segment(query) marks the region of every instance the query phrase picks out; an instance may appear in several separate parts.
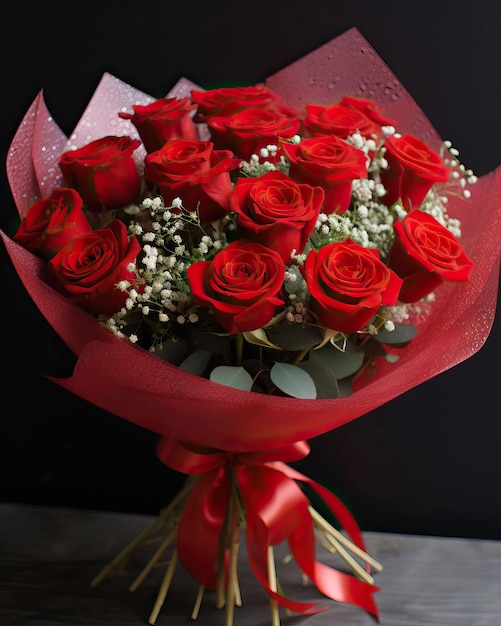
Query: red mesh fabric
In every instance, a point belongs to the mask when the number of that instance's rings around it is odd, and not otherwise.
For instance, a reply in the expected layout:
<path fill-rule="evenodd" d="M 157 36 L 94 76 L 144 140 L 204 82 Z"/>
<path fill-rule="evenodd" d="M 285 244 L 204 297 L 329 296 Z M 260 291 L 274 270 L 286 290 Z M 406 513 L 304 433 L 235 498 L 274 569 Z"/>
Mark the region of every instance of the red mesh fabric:
<path fill-rule="evenodd" d="M 88 401 L 125 419 L 156 432 L 187 442 L 233 451 L 247 451 L 273 448 L 316 436 L 340 426 L 372 410 L 468 358 L 480 349 L 487 338 L 494 318 L 499 279 L 501 243 L 501 166 L 473 185 L 470 201 L 458 199 L 450 203 L 449 213 L 462 221 L 462 245 L 476 265 L 469 284 L 441 286 L 431 313 L 420 325 L 418 335 L 396 364 L 380 363 L 376 376 L 362 381 L 354 394 L 347 398 L 327 400 L 297 400 L 235 390 L 184 372 L 149 353 L 114 336 L 91 317 L 68 302 L 44 283 L 42 263 L 1 233 L 6 247 L 18 274 L 40 311 L 78 358 L 73 377 L 54 381 Z M 266 83 L 292 105 L 333 102 L 343 95 L 359 95 L 379 101 L 388 116 L 399 120 L 399 129 L 419 136 L 436 148 L 441 140 L 424 115 L 368 43 L 353 29 L 269 78 Z M 47 195 L 58 182 L 52 170 L 54 156 L 45 158 L 49 143 L 58 155 L 66 141 L 46 110 L 40 94 L 26 115 L 12 143 L 8 158 L 7 169 L 14 199 L 21 215 L 37 195 Z M 101 85 L 84 117 L 88 121 L 98 117 L 92 128 L 101 136 L 104 121 L 124 105 L 106 90 L 126 91 L 131 88 L 108 76 Z"/>

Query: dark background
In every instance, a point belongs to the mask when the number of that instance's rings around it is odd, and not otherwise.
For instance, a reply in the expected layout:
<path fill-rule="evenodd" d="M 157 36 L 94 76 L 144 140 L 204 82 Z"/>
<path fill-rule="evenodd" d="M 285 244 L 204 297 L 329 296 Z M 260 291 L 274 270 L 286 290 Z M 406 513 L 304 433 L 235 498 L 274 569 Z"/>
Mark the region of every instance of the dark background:
<path fill-rule="evenodd" d="M 471 2 L 339 2 L 335 0 L 300 2 L 171 2 L 103 1 L 97 3 L 39 2 L 27 9 L 22 2 L 9 2 L 3 8 L 0 35 L 2 101 L 1 124 L 2 164 L 17 126 L 39 90 L 43 88 L 47 107 L 66 135 L 72 131 L 105 70 L 155 97 L 163 96 L 182 75 L 204 87 L 256 83 L 352 27 L 357 27 L 418 103 L 443 138 L 450 138 L 460 151 L 462 162 L 480 176 L 501 164 L 501 82 L 498 77 L 501 58 L 501 4 L 487 0 Z M 500 323 L 498 316 L 485 346 L 472 358 L 348 425 L 311 441 L 312 453 L 297 467 L 335 492 L 349 505 L 364 530 L 493 538 L 501 539 L 500 439 L 499 374 Z M 71 364 L 68 353 L 27 296 L 2 247 L 1 252 L 0 361 L 2 377 L 0 500 L 157 514 L 185 479 L 155 459 L 156 435 L 91 406 L 44 379 L 43 373 L 63 374 Z M 11 235 L 17 226 L 17 215 L 2 165 L 0 227 Z"/>

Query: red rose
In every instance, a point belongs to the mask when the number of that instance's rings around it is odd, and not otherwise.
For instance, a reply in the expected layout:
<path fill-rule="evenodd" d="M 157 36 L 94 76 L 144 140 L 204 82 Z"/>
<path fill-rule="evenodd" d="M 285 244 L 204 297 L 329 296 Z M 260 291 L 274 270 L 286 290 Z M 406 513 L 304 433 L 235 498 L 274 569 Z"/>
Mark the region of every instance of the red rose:
<path fill-rule="evenodd" d="M 269 145 L 279 146 L 279 138 L 290 138 L 298 133 L 300 126 L 300 121 L 278 111 L 256 107 L 246 109 L 226 117 L 220 116 L 210 117 L 207 122 L 214 144 L 218 147 L 227 147 L 244 160 L 249 160 L 252 154 L 259 154 L 260 150 Z"/>
<path fill-rule="evenodd" d="M 122 112 L 118 114 L 120 118 L 130 120 L 138 131 L 145 148 L 148 153 L 158 150 L 168 141 L 172 139 L 179 139 L 198 140 L 197 133 L 191 114 L 197 106 L 190 103 L 189 97 L 181 98 L 161 98 L 147 105 L 133 105 L 133 114 Z"/>
<path fill-rule="evenodd" d="M 160 193 L 166 203 L 170 204 L 174 198 L 180 197 L 188 210 L 193 211 L 198 208 L 201 221 L 206 223 L 223 217 L 228 212 L 228 200 L 233 188 L 229 172 L 239 167 L 240 161 L 228 150 L 214 150 L 212 141 L 193 141 L 174 139 L 165 144 L 161 149 L 145 156 L 145 179 L 158 185 Z"/>
<path fill-rule="evenodd" d="M 280 295 L 283 283 L 285 267 L 280 257 L 275 251 L 254 242 L 235 241 L 219 251 L 211 261 L 199 261 L 188 267 L 187 276 L 193 301 L 196 305 L 212 309 L 216 323 L 231 334 L 255 330 L 267 324 L 275 314 L 277 307 L 285 304 Z"/>
<path fill-rule="evenodd" d="M 133 203 L 137 200 L 140 189 L 140 177 L 132 154 L 141 144 L 140 140 L 125 136 L 119 137 L 107 136 L 100 139 L 93 141 L 81 148 L 63 153 L 59 163 L 64 177 L 68 185 L 78 190 L 83 199 L 86 210 L 102 212 L 121 209 Z"/>
<path fill-rule="evenodd" d="M 326 327 L 345 333 L 351 333 L 363 329 L 374 316 L 381 306 L 396 304 L 402 280 L 381 261 L 377 250 L 363 247 L 349 239 L 343 242 L 329 244 L 318 250 L 310 251 L 301 269 L 307 284 L 307 288 L 310 294 L 310 307 Z"/>
<path fill-rule="evenodd" d="M 473 269 L 473 263 L 464 252 L 456 237 L 431 215 L 415 208 L 403 220 L 399 220 L 394 223 L 395 240 L 387 259 L 388 265 L 404 280 L 399 298 L 403 303 L 416 302 L 431 292 L 444 281 L 459 282 L 468 282 Z"/>
<path fill-rule="evenodd" d="M 345 96 L 337 103 L 340 105 L 348 108 L 360 110 L 370 119 L 380 127 L 385 126 L 396 126 L 397 122 L 395 120 L 382 116 L 383 110 L 377 102 L 371 100 L 358 97 Z"/>
<path fill-rule="evenodd" d="M 128 295 L 114 286 L 121 280 L 133 281 L 135 274 L 129 270 L 129 264 L 134 263 L 141 250 L 140 242 L 134 237 L 129 241 L 126 225 L 118 219 L 114 219 L 105 227 L 77 237 L 55 255 L 48 263 L 49 274 L 56 289 L 71 301 L 91 313 L 111 315 L 119 311 L 125 302 Z"/>
<path fill-rule="evenodd" d="M 289 175 L 298 182 L 321 186 L 325 192 L 324 212 L 329 214 L 335 212 L 342 214 L 347 210 L 351 202 L 352 186 L 352 180 L 367 177 L 367 156 L 360 150 L 350 145 L 345 141 L 335 136 L 322 136 L 303 140 L 298 144 L 283 143 L 282 148 L 284 155 L 290 162 L 290 168 Z"/>
<path fill-rule="evenodd" d="M 196 122 L 206 122 L 208 117 L 219 116 L 228 117 L 247 108 L 264 108 L 276 110 L 292 117 L 296 117 L 296 111 L 281 102 L 281 97 L 264 84 L 239 87 L 224 87 L 204 91 L 196 90 L 191 90 L 191 99 L 197 105 Z"/>
<path fill-rule="evenodd" d="M 388 168 L 381 171 L 381 181 L 387 191 L 385 198 L 385 203 L 391 205 L 400 199 L 405 209 L 409 210 L 420 206 L 428 192 L 435 183 L 449 181 L 449 170 L 445 165 L 441 157 L 425 143 L 412 135 L 405 135 L 388 137 L 385 142 L 386 150 L 385 158 L 388 162 Z"/>
<path fill-rule="evenodd" d="M 377 139 L 381 133 L 381 127 L 387 125 L 394 125 L 393 120 L 382 117 L 376 104 L 369 100 L 353 98 L 344 98 L 339 102 L 332 105 L 305 105 L 306 113 L 303 123 L 305 135 L 309 136 L 334 135 L 344 139 L 356 132 L 360 133 L 363 137 Z"/>
<path fill-rule="evenodd" d="M 36 202 L 29 208 L 13 238 L 18 243 L 35 254 L 45 259 L 49 259 L 74 238 L 92 230 L 90 225 L 82 209 L 83 203 L 82 199 L 76 190 L 69 188 L 56 188 L 49 198 L 45 198 Z"/>
<path fill-rule="evenodd" d="M 256 241 L 277 252 L 285 264 L 290 263 L 292 249 L 301 254 L 314 228 L 324 200 L 324 191 L 319 187 L 313 187 L 307 184 L 299 184 L 280 171 L 272 171 L 255 178 L 238 178 L 230 201 L 230 210 L 237 214 L 237 234 L 242 238 Z"/>

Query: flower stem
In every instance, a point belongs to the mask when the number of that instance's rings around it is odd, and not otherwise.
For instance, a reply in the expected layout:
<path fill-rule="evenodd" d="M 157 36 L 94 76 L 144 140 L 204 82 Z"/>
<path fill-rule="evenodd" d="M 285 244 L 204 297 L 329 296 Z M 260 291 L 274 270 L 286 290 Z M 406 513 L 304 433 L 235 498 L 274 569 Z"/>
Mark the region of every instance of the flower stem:
<path fill-rule="evenodd" d="M 304 358 L 309 352 L 311 348 L 306 348 L 299 352 L 298 354 L 295 358 L 292 364 L 295 365 L 301 363 Z"/>
<path fill-rule="evenodd" d="M 235 349 L 236 363 L 239 367 L 240 366 L 242 365 L 243 357 L 243 333 L 239 332 L 235 335 Z"/>

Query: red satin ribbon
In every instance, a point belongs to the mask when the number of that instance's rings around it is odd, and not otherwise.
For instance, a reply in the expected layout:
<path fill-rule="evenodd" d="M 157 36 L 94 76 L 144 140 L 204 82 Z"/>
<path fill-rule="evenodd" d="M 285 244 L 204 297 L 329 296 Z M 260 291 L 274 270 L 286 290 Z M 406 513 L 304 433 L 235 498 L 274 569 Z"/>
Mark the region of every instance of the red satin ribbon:
<path fill-rule="evenodd" d="M 380 589 L 375 586 L 316 561 L 314 525 L 309 509 L 309 501 L 296 481 L 302 481 L 311 487 L 324 501 L 354 543 L 364 551 L 365 547 L 359 527 L 347 508 L 335 495 L 311 479 L 291 468 L 285 463 L 303 458 L 310 450 L 308 443 L 303 441 L 281 448 L 264 452 L 234 454 L 222 451 L 201 451 L 192 449 L 169 437 L 161 437 L 157 447 L 157 454 L 161 461 L 173 469 L 188 474 L 198 474 L 199 478 L 190 491 L 180 517 L 177 538 L 177 548 L 180 561 L 197 582 L 209 589 L 216 589 L 216 566 L 219 542 L 230 500 L 232 473 L 236 480 L 246 515 L 246 541 L 249 562 L 256 577 L 270 596 L 282 606 L 302 614 L 316 613 L 328 607 L 319 607 L 317 602 L 305 603 L 294 601 L 272 590 L 269 586 L 267 564 L 268 547 L 287 541 L 291 552 L 298 565 L 324 595 L 334 600 L 354 605 L 368 612 L 379 621 L 378 610 L 372 594 Z"/>

